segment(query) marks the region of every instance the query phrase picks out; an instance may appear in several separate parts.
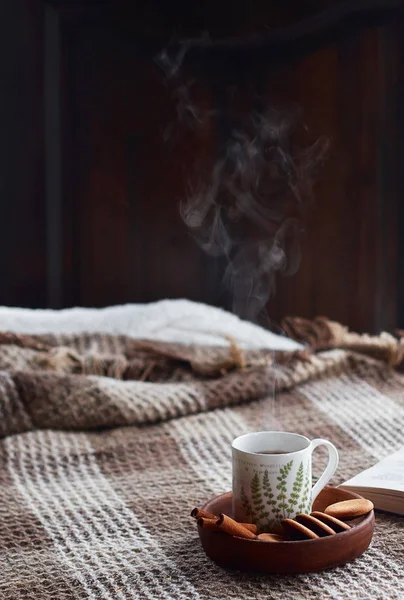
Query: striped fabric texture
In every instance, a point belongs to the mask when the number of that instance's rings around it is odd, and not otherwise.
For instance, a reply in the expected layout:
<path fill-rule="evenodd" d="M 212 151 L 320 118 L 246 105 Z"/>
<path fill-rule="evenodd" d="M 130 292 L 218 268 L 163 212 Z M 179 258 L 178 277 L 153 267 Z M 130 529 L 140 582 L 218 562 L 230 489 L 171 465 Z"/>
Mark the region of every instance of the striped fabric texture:
<path fill-rule="evenodd" d="M 291 431 L 332 440 L 340 451 L 340 466 L 332 483 L 340 483 L 404 445 L 404 376 L 378 360 L 336 349 L 311 356 L 292 355 L 289 361 L 263 352 L 246 353 L 241 367 L 227 349 L 196 348 L 135 342 L 127 338 L 101 335 L 48 337 L 0 336 L 0 600 L 113 599 L 192 599 L 199 600 L 307 599 L 370 600 L 404 598 L 404 518 L 378 512 L 374 540 L 366 553 L 351 564 L 325 572 L 297 576 L 255 575 L 223 570 L 208 559 L 201 548 L 195 524 L 188 515 L 194 506 L 202 506 L 208 499 L 231 488 L 231 443 L 234 437 L 249 431 L 271 429 Z M 320 450 L 313 455 L 314 474 L 318 475 L 325 465 L 325 455 Z"/>

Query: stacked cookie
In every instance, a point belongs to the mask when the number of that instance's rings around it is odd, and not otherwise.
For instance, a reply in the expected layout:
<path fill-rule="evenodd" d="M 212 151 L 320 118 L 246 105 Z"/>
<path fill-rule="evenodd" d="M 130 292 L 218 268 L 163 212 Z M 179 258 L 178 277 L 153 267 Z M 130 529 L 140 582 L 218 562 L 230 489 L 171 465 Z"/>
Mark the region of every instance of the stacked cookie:
<path fill-rule="evenodd" d="M 356 499 L 339 502 L 328 506 L 323 512 L 315 511 L 310 514 L 299 514 L 293 519 L 284 519 L 282 522 L 286 540 L 301 540 L 316 539 L 336 534 L 350 529 L 352 527 L 345 522 L 364 515 L 373 510 L 373 505 L 369 500 L 363 499 Z M 267 540 L 270 541 L 278 541 L 276 540 Z"/>

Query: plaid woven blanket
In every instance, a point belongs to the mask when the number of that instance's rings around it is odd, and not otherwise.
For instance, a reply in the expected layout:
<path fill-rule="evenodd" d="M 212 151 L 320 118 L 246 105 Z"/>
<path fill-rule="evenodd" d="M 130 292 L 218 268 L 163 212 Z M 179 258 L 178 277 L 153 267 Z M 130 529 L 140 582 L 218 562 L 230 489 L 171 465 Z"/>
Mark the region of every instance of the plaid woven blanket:
<path fill-rule="evenodd" d="M 281 429 L 333 440 L 341 454 L 340 467 L 332 483 L 339 484 L 404 444 L 404 377 L 382 360 L 342 349 L 332 349 L 309 355 L 274 356 L 266 352 L 240 352 L 235 345 L 217 350 L 136 341 L 110 336 L 31 337 L 2 334 L 0 344 L 0 600 L 39 599 L 188 599 L 353 599 L 404 598 L 404 518 L 378 513 L 374 539 L 368 551 L 353 563 L 327 572 L 291 577 L 251 575 L 223 570 L 204 556 L 194 522 L 188 517 L 190 509 L 231 488 L 231 441 L 244 432 L 265 429 Z M 323 468 L 326 457 L 320 451 L 313 456 L 315 475 Z"/>

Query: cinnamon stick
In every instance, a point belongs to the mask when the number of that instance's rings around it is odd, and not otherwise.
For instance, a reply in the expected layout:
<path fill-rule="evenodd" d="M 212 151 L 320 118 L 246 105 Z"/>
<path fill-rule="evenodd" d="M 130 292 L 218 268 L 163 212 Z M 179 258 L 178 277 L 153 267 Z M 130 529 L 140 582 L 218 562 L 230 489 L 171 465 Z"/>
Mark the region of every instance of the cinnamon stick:
<path fill-rule="evenodd" d="M 248 539 L 255 539 L 256 535 L 251 531 L 241 524 L 235 521 L 226 515 L 221 513 L 216 523 L 220 530 L 231 535 L 242 537 Z"/>
<path fill-rule="evenodd" d="M 213 531 L 224 531 L 223 527 L 219 526 L 217 517 L 211 518 L 204 517 L 200 517 L 196 520 L 200 526 Z M 251 532 L 256 536 L 258 527 L 254 524 L 248 523 L 240 523 L 233 521 L 236 523 Z"/>
<path fill-rule="evenodd" d="M 227 533 L 230 532 L 226 530 L 231 528 L 229 524 L 233 522 L 232 528 L 239 526 L 246 530 L 247 530 L 256 536 L 258 529 L 256 525 L 251 523 L 239 523 L 224 515 L 222 520 L 212 513 L 196 507 L 191 511 L 191 516 L 195 518 L 200 526 L 215 531 L 223 531 Z M 226 520 L 226 525 L 222 524 L 224 520 Z M 239 534 L 231 534 L 235 536 Z"/>
<path fill-rule="evenodd" d="M 217 517 L 213 518 L 213 519 L 202 517 L 201 517 L 197 519 L 197 522 L 199 526 L 209 530 L 216 531 L 222 531 L 218 525 L 217 524 Z"/>
<path fill-rule="evenodd" d="M 257 535 L 258 530 L 257 525 L 250 523 L 238 523 L 242 526 L 246 529 L 247 529 L 254 534 Z"/>
<path fill-rule="evenodd" d="M 197 519 L 203 518 L 212 519 L 216 519 L 216 521 L 218 517 L 212 513 L 211 513 L 197 507 L 191 511 L 191 516 Z"/>

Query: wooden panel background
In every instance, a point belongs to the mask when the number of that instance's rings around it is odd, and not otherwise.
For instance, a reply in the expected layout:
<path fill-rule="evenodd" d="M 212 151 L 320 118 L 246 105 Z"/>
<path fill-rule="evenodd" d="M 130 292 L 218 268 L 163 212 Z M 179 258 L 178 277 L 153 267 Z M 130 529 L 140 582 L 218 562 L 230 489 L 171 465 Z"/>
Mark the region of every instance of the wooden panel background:
<path fill-rule="evenodd" d="M 146 302 L 168 297 L 185 297 L 229 308 L 232 300 L 222 282 L 225 260 L 207 257 L 193 240 L 179 216 L 179 203 L 184 196 L 196 157 L 209 167 L 226 133 L 226 123 L 218 121 L 196 131 L 178 130 L 175 144 L 163 142 L 163 131 L 175 117 L 175 102 L 154 59 L 156 49 L 168 40 L 174 28 L 184 38 L 208 28 L 213 36 L 246 35 L 273 26 L 289 24 L 330 6 L 331 2 L 252 4 L 235 3 L 232 14 L 210 2 L 196 9 L 175 12 L 156 2 L 138 6 L 125 2 L 19 2 L 19 12 L 8 9 L 20 32 L 11 45 L 20 44 L 26 71 L 27 94 L 35 100 L 31 106 L 20 92 L 17 98 L 28 125 L 22 133 L 9 99 L 9 137 L 20 144 L 11 152 L 14 162 L 8 170 L 8 192 L 16 201 L 5 205 L 2 223 L 0 304 L 61 307 L 74 305 L 99 306 L 123 302 Z M 299 104 L 313 139 L 324 134 L 331 140 L 330 152 L 317 180 L 315 205 L 306 226 L 301 267 L 294 277 L 279 279 L 277 292 L 267 305 L 269 319 L 279 321 L 286 313 L 311 317 L 322 313 L 359 330 L 391 329 L 403 323 L 400 311 L 400 221 L 403 217 L 399 197 L 403 190 L 400 161 L 403 157 L 402 127 L 403 83 L 401 30 L 402 16 L 380 13 L 340 24 L 323 33 L 281 48 L 248 51 L 248 59 L 232 59 L 228 71 L 213 60 L 203 65 L 189 63 L 186 76 L 196 78 L 192 97 L 207 108 L 229 104 L 228 85 L 237 90 L 235 102 L 249 111 L 256 105 L 255 95 L 275 105 Z M 7 84 L 11 89 L 16 83 L 9 72 Z M 37 66 L 44 52 L 44 72 Z"/>
<path fill-rule="evenodd" d="M 0 3 L 0 27 L 1 69 L 0 114 L 1 129 L 0 142 L 0 304 L 19 305 L 38 307 L 43 306 L 47 303 L 46 258 L 46 222 L 44 176 L 43 50 L 42 46 L 43 18 L 41 7 L 36 3 L 29 3 L 25 0 Z"/>

